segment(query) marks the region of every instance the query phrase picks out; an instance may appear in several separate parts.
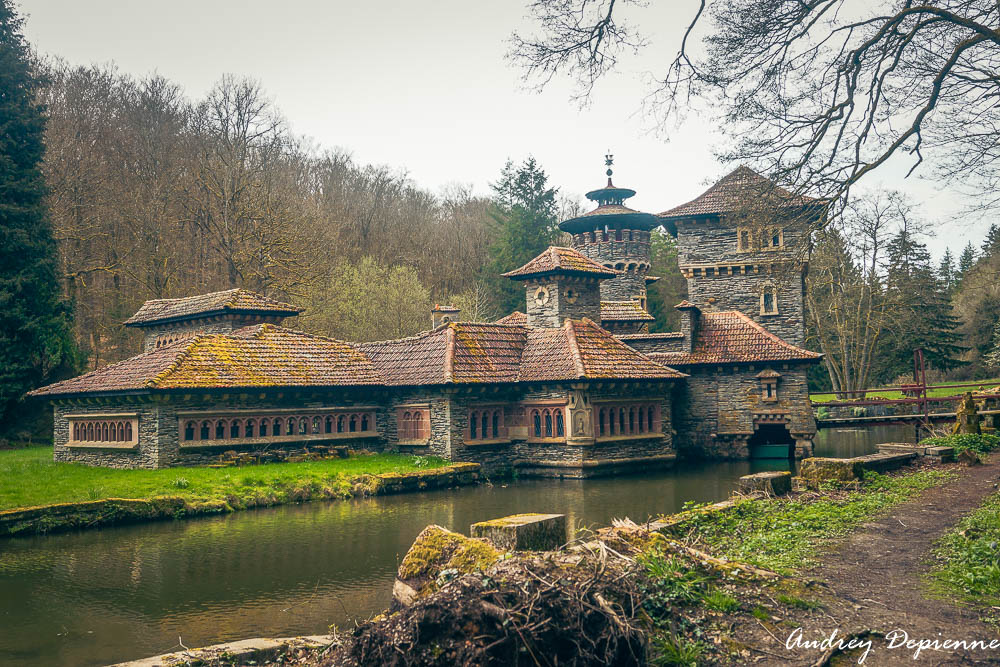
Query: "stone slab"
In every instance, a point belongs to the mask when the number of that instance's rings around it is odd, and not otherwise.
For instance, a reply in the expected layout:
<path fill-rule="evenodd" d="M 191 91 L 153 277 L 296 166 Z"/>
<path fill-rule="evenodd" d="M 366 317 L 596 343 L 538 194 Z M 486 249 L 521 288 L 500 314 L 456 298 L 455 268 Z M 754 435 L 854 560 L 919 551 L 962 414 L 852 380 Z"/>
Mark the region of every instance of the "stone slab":
<path fill-rule="evenodd" d="M 497 548 L 506 551 L 528 550 L 541 551 L 557 549 L 566 542 L 567 534 L 566 514 L 519 514 L 488 521 L 475 523 L 470 526 L 470 535 L 475 538 L 485 538 Z"/>
<path fill-rule="evenodd" d="M 188 666 L 226 664 L 252 664 L 273 658 L 291 649 L 300 648 L 318 648 L 326 646 L 334 641 L 333 635 L 315 635 L 308 636 L 281 638 L 255 638 L 170 653 L 116 664 L 110 667 L 152 667 L 182 665 Z"/>
<path fill-rule="evenodd" d="M 739 490 L 745 493 L 763 492 L 769 495 L 783 495 L 791 492 L 791 471 L 770 471 L 757 473 L 740 477 L 739 482 Z"/>
<path fill-rule="evenodd" d="M 857 457 L 851 460 L 860 462 L 864 470 L 879 472 L 898 468 L 909 463 L 919 456 L 916 452 L 897 453 L 873 454 L 865 456 Z"/>
<path fill-rule="evenodd" d="M 929 457 L 938 459 L 941 463 L 955 461 L 955 453 L 953 447 L 941 446 L 936 447 L 925 447 L 925 455 Z"/>
<path fill-rule="evenodd" d="M 904 443 L 882 443 L 877 445 L 877 452 L 881 454 L 914 453 L 922 456 L 927 448 L 919 445 Z"/>

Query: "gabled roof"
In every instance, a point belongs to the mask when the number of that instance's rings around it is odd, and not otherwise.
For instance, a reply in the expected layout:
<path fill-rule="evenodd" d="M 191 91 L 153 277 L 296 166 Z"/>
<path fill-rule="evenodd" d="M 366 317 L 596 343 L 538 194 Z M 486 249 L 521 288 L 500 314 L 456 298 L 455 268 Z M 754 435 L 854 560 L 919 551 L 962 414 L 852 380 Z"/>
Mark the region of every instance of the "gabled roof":
<path fill-rule="evenodd" d="M 503 276 L 516 279 L 552 274 L 586 275 L 611 278 L 621 272 L 606 267 L 592 260 L 574 249 L 566 247 L 551 246 L 523 266 L 512 271 L 502 274 Z"/>
<path fill-rule="evenodd" d="M 821 203 L 821 200 L 805 196 L 795 195 L 746 166 L 740 166 L 724 177 L 695 199 L 657 215 L 662 219 L 672 219 L 685 217 L 714 215 L 741 210 L 756 198 L 765 197 L 769 205 L 783 207 L 795 207 Z"/>
<path fill-rule="evenodd" d="M 743 363 L 786 361 L 816 361 L 823 355 L 790 344 L 767 330 L 743 313 L 736 311 L 723 312 L 702 312 L 699 318 L 692 352 L 672 352 L 648 353 L 649 357 L 661 363 L 673 366 L 678 365 Z"/>
<path fill-rule="evenodd" d="M 361 344 L 360 348 L 369 356 L 388 384 L 406 386 L 458 383 L 495 383 L 600 379 L 674 379 L 684 375 L 659 364 L 615 339 L 613 335 L 586 318 L 578 321 L 568 320 L 561 328 L 538 328 L 496 323 L 450 323 L 410 338 Z"/>
<path fill-rule="evenodd" d="M 506 324 L 522 326 L 527 326 L 528 319 L 526 314 L 520 311 L 515 311 L 496 321 L 495 324 Z"/>
<path fill-rule="evenodd" d="M 149 300 L 131 317 L 124 322 L 126 326 L 146 326 L 153 323 L 179 320 L 225 313 L 271 314 L 288 317 L 297 315 L 304 310 L 290 304 L 278 301 L 244 289 L 237 288 L 223 291 L 183 298 Z"/>
<path fill-rule="evenodd" d="M 286 386 L 309 387 L 381 385 L 383 381 L 371 361 L 352 344 L 283 328 L 272 324 L 261 324 L 243 328 L 228 334 L 202 334 L 96 370 L 78 377 L 35 390 L 30 395 L 49 396 L 85 393 L 167 389 L 260 388 Z"/>
<path fill-rule="evenodd" d="M 634 300 L 627 300 L 623 301 L 601 301 L 601 321 L 625 322 L 634 321 L 652 321 L 656 319 L 643 308 L 642 308 L 639 302 Z"/>

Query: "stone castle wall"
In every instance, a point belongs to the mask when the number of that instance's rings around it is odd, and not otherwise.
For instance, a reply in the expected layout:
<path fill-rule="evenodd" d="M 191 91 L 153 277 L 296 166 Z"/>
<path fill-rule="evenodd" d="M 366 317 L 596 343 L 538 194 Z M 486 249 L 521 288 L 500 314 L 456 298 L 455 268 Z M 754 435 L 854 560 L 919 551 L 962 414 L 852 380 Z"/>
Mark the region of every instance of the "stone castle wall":
<path fill-rule="evenodd" d="M 561 327 L 565 319 L 581 319 L 585 317 L 600 323 L 601 297 L 597 279 L 590 278 L 563 276 L 554 276 L 545 278 L 525 281 L 526 303 L 529 326 L 556 328 Z M 541 287 L 547 294 L 547 299 L 542 303 L 535 297 Z"/>
<path fill-rule="evenodd" d="M 582 254 L 605 266 L 625 271 L 622 275 L 602 281 L 600 287 L 601 299 L 607 301 L 615 300 L 620 301 L 646 296 L 646 284 L 645 280 L 650 262 L 650 253 L 649 232 L 624 230 L 622 240 L 591 240 L 602 237 L 591 234 L 576 234 L 573 238 L 573 247 Z M 611 236 L 616 233 L 612 229 Z"/>

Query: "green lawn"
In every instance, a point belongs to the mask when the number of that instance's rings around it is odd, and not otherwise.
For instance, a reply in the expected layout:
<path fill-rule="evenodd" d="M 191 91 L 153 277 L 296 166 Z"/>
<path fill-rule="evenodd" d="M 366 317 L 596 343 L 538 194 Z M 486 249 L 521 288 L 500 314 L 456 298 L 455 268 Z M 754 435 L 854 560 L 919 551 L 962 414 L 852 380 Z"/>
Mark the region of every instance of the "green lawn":
<path fill-rule="evenodd" d="M 395 454 L 385 454 L 299 463 L 277 463 L 240 467 L 216 468 L 176 468 L 153 470 L 120 470 L 53 462 L 50 447 L 35 447 L 0 451 L 0 510 L 21 507 L 109 498 L 148 498 L 165 495 L 181 497 L 194 501 L 222 500 L 234 507 L 278 504 L 309 498 L 350 496 L 349 478 L 362 474 L 401 473 L 442 467 L 449 463 L 443 459 Z"/>
<path fill-rule="evenodd" d="M 1000 385 L 1000 378 L 979 381 L 959 381 L 951 383 L 940 383 L 945 386 L 929 390 L 927 396 L 933 398 L 961 395 L 967 391 L 976 390 L 981 386 L 985 389 Z M 864 397 L 860 394 L 854 394 L 846 400 L 860 400 L 864 398 L 873 398 L 898 399 L 906 398 L 900 390 L 879 390 L 875 389 L 865 393 Z M 837 400 L 841 400 L 833 393 L 819 393 L 808 396 L 813 403 L 824 403 Z M 955 385 L 968 384 L 972 382 L 977 382 L 974 387 L 960 387 L 956 389 L 949 388 Z"/>

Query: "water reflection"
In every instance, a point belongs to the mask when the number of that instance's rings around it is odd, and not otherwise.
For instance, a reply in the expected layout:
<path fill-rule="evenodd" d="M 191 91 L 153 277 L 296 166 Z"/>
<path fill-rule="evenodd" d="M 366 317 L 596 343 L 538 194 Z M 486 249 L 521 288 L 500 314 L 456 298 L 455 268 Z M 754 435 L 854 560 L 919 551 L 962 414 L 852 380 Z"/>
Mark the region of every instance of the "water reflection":
<path fill-rule="evenodd" d="M 0 542 L 0 664 L 76 665 L 100 664 L 164 652 L 174 648 L 179 638 L 189 647 L 254 636 L 323 633 L 330 624 L 346 624 L 387 607 L 395 569 L 418 531 L 433 522 L 467 533 L 469 523 L 519 512 L 565 512 L 574 526 L 605 524 L 613 518 L 627 516 L 636 520 L 679 510 L 686 501 L 710 502 L 727 497 L 741 474 L 788 467 L 785 461 L 703 463 L 653 475 L 585 481 L 524 480 L 508 484 L 345 502 L 308 504 L 186 521 L 158 523 Z M 816 453 L 853 455 L 873 451 L 873 442 L 901 439 L 885 431 L 864 437 L 837 432 L 823 435 Z"/>

